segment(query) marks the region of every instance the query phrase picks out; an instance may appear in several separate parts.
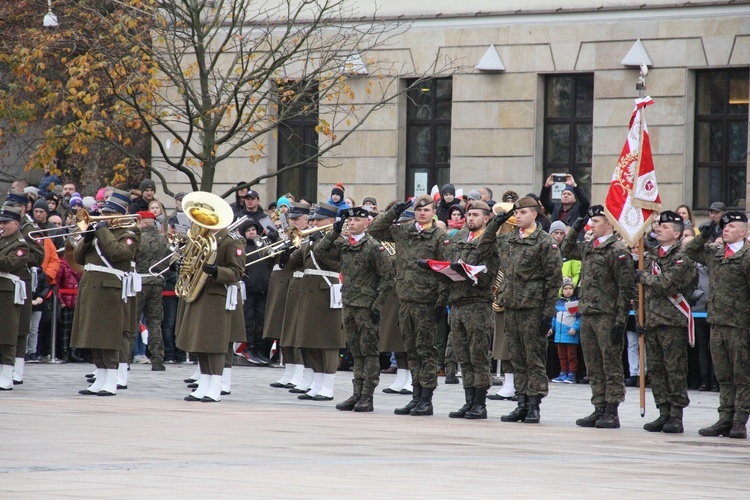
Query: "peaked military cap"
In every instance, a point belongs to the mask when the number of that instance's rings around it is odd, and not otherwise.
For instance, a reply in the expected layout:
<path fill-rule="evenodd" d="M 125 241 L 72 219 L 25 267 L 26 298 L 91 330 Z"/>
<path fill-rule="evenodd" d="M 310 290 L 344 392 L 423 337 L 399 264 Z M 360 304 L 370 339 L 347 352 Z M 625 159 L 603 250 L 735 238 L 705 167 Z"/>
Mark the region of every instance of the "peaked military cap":
<path fill-rule="evenodd" d="M 0 211 L 0 221 L 20 221 L 21 217 L 21 208 L 12 206 L 4 205 Z"/>
<path fill-rule="evenodd" d="M 338 209 L 336 206 L 325 203 L 319 203 L 316 207 L 313 215 L 310 216 L 310 219 L 316 219 L 335 218 L 338 213 Z"/>
<path fill-rule="evenodd" d="M 4 204 L 18 204 L 27 205 L 29 201 L 28 195 L 24 191 L 20 190 L 11 189 L 8 193 L 7 197 Z"/>
<path fill-rule="evenodd" d="M 117 189 L 113 189 L 112 195 L 109 198 L 99 210 L 103 212 L 109 211 L 118 213 L 123 215 L 127 213 L 128 207 L 131 201 L 129 192 Z"/>
<path fill-rule="evenodd" d="M 303 215 L 310 215 L 310 205 L 305 202 L 291 202 L 291 206 L 290 210 L 287 214 L 287 218 L 293 219 L 299 217 Z"/>
<path fill-rule="evenodd" d="M 727 224 L 733 222 L 740 222 L 747 223 L 748 219 L 747 215 L 743 212 L 737 211 L 731 211 L 729 212 L 725 212 L 722 216 L 720 220 L 720 227 L 723 228 Z"/>

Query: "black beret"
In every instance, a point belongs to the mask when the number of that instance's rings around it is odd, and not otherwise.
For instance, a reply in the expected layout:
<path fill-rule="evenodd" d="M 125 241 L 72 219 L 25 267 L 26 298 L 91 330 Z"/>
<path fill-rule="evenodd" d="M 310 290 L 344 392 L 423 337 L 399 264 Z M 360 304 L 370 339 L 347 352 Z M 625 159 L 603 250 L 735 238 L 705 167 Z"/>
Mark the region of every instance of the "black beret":
<path fill-rule="evenodd" d="M 658 220 L 659 223 L 674 223 L 684 225 L 684 219 L 678 214 L 672 211 L 668 210 L 660 213 Z"/>
<path fill-rule="evenodd" d="M 748 219 L 747 215 L 743 212 L 737 211 L 731 211 L 729 212 L 725 212 L 722 216 L 720 220 L 720 227 L 723 228 L 727 224 L 733 222 L 740 222 L 747 223 Z"/>

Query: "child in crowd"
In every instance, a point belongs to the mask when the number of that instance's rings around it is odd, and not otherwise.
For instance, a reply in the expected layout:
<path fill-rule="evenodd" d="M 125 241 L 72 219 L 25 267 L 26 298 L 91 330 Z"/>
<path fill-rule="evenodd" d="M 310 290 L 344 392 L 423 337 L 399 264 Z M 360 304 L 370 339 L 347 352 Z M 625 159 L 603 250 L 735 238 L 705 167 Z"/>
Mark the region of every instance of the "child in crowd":
<path fill-rule="evenodd" d="M 577 351 L 580 340 L 580 329 L 581 315 L 578 311 L 578 303 L 572 278 L 566 276 L 563 280 L 562 297 L 557 300 L 556 307 L 556 313 L 553 319 L 549 335 L 554 335 L 554 341 L 557 345 L 558 355 L 561 367 L 561 371 L 558 377 L 551 382 L 575 384 L 578 366 Z"/>
<path fill-rule="evenodd" d="M 448 233 L 449 237 L 452 237 L 465 226 L 465 213 L 463 208 L 459 205 L 452 205 L 448 210 L 449 216 L 447 221 Z"/>
<path fill-rule="evenodd" d="M 338 209 L 338 213 L 341 214 L 345 210 L 346 210 L 352 207 L 345 202 L 344 195 L 345 189 L 343 183 L 337 183 L 332 189 L 330 199 L 328 200 L 328 204 L 336 206 Z"/>

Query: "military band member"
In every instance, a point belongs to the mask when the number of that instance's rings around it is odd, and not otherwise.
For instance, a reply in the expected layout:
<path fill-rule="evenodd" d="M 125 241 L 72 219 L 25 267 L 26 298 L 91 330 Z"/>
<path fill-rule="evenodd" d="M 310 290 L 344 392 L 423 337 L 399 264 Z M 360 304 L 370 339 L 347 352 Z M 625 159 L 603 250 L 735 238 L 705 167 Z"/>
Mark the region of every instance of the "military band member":
<path fill-rule="evenodd" d="M 285 368 L 281 378 L 275 382 L 271 383 L 271 387 L 284 388 L 292 390 L 299 385 L 301 390 L 308 390 L 312 381 L 312 369 L 309 370 L 309 380 L 303 386 L 303 376 L 305 369 L 301 351 L 291 346 L 291 333 L 288 329 L 292 322 L 286 322 L 287 310 L 296 312 L 296 296 L 292 297 L 288 296 L 289 285 L 292 280 L 293 270 L 286 265 L 294 248 L 288 248 L 275 258 L 269 283 L 263 334 L 264 339 L 277 339 L 280 352 Z M 290 210 L 287 214 L 287 218 L 290 224 L 300 231 L 307 229 L 310 210 L 310 204 L 303 202 L 292 202 Z"/>
<path fill-rule="evenodd" d="M 78 288 L 78 296 L 73 320 L 71 347 L 90 349 L 98 374 L 93 384 L 78 393 L 85 395 L 114 396 L 117 392 L 118 372 L 123 341 L 127 342 L 127 332 L 132 330 L 132 315 L 135 299 L 133 276 L 133 263 L 140 244 L 140 231 L 137 227 L 133 228 L 118 227 L 116 223 L 103 220 L 85 234 L 75 249 L 75 262 L 84 266 L 84 272 Z M 129 193 L 115 190 L 99 211 L 104 215 L 125 215 L 130 201 Z M 102 316 L 102 311 L 106 311 L 106 320 Z"/>
<path fill-rule="evenodd" d="M 684 254 L 681 241 L 684 224 L 682 217 L 670 210 L 659 214 L 656 236 L 659 246 L 648 251 L 645 256 L 644 271 L 636 270 L 637 279 L 645 287 L 645 341 L 648 360 L 648 368 L 653 397 L 660 414 L 656 420 L 644 425 L 644 429 L 651 432 L 683 433 L 683 410 L 689 403 L 687 387 L 688 353 L 688 316 L 690 312 L 688 300 L 696 286 L 698 277 L 696 267 Z M 684 312 L 672 301 L 680 301 L 687 307 Z"/>
<path fill-rule="evenodd" d="M 331 287 L 340 283 L 339 276 L 340 262 L 324 256 L 318 256 L 316 249 L 324 236 L 320 231 L 310 236 L 309 241 L 293 252 L 287 265 L 294 271 L 293 280 L 289 287 L 287 313 L 292 303 L 297 303 L 292 315 L 285 314 L 284 330 L 290 329 L 292 346 L 301 350 L 305 369 L 312 369 L 313 375 L 312 384 L 307 392 L 297 397 L 303 400 L 326 401 L 333 400 L 335 376 L 338 366 L 339 352 L 346 344 L 341 321 L 341 308 L 331 308 Z M 326 203 L 320 203 L 311 218 L 314 222 L 314 227 L 323 227 L 333 224 L 339 208 Z"/>
<path fill-rule="evenodd" d="M 0 390 L 13 390 L 13 384 L 14 356 L 16 356 L 16 343 L 18 339 L 19 325 L 23 304 L 31 301 L 31 290 L 26 287 L 25 281 L 21 278 L 21 274 L 24 269 L 28 270 L 29 247 L 19 229 L 23 211 L 18 207 L 12 207 L 5 204 L 0 211 L 0 309 L 2 313 L 2 321 L 0 321 Z"/>
<path fill-rule="evenodd" d="M 244 238 L 234 237 L 227 228 L 213 232 L 217 245 L 216 259 L 214 264 L 203 263 L 201 272 L 207 273 L 208 277 L 203 287 L 193 301 L 185 303 L 182 315 L 177 326 L 177 345 L 182 351 L 196 353 L 201 373 L 197 389 L 183 399 L 187 401 L 218 402 L 221 400 L 222 374 L 224 370 L 228 347 L 232 334 L 240 332 L 244 338 L 244 322 L 239 329 L 236 322 L 243 318 L 238 290 L 234 289 L 238 301 L 232 302 L 233 289 L 240 280 L 245 267 Z"/>
<path fill-rule="evenodd" d="M 496 216 L 495 220 L 499 227 L 509 219 L 510 215 L 515 215 L 517 229 L 498 238 L 498 251 L 500 255 L 506 255 L 505 280 L 500 286 L 498 293 L 500 305 L 505 308 L 505 327 L 514 373 L 514 385 L 518 399 L 517 407 L 510 414 L 500 417 L 505 422 L 540 423 L 540 402 L 548 393 L 548 381 L 546 373 L 547 333 L 554 314 L 558 291 L 562 283 L 562 262 L 557 245 L 536 220 L 540 206 L 532 197 L 523 197 L 514 204 L 514 211 Z"/>
<path fill-rule="evenodd" d="M 434 340 L 436 324 L 446 313 L 448 288 L 438 274 L 426 272 L 418 267 L 417 261 L 421 259 L 447 260 L 449 240 L 446 232 L 432 223 L 435 212 L 434 201 L 430 196 L 421 195 L 414 202 L 415 222 L 393 225 L 408 207 L 406 203 L 400 202 L 374 220 L 368 231 L 376 240 L 394 242 L 396 246 L 396 287 L 399 300 L 399 322 L 413 380 L 413 398 L 405 407 L 395 409 L 393 413 L 401 415 L 433 415 L 432 397 L 437 384 L 437 351 Z"/>
<path fill-rule="evenodd" d="M 449 414 L 450 418 L 487 419 L 486 401 L 487 393 L 492 384 L 490 369 L 491 360 L 490 343 L 494 330 L 494 320 L 492 308 L 492 287 L 498 267 L 498 255 L 495 249 L 496 233 L 501 224 L 492 220 L 489 225 L 491 211 L 488 205 L 481 201 L 471 201 L 467 204 L 466 217 L 466 226 L 451 238 L 450 259 L 453 264 L 460 260 L 469 265 L 475 266 L 486 265 L 486 272 L 478 274 L 476 283 L 471 280 L 458 281 L 451 284 L 448 301 L 451 310 L 450 317 L 450 332 L 456 357 L 461 366 L 465 396 L 465 404 L 458 410 Z"/>
<path fill-rule="evenodd" d="M 393 285 L 393 268 L 385 248 L 377 241 L 365 232 L 370 220 L 370 212 L 361 207 L 356 207 L 344 213 L 348 218 L 343 217 L 335 223 L 332 230 L 316 245 L 316 256 L 339 261 L 344 284 L 342 288 L 343 324 L 347 342 L 354 359 L 353 395 L 335 407 L 339 410 L 345 411 L 368 412 L 373 411 L 373 393 L 379 382 L 380 373 L 378 343 L 379 339 L 379 324 L 384 303 Z M 344 222 L 347 222 L 349 237 L 345 239 L 340 237 Z"/>
<path fill-rule="evenodd" d="M 41 269 L 45 255 L 44 246 L 39 242 L 29 236 L 30 232 L 39 229 L 27 212 L 29 198 L 23 191 L 11 189 L 4 203 L 5 206 L 18 208 L 21 214 L 19 231 L 29 248 L 28 263 L 27 268 L 19 271 L 19 275 L 26 285 L 29 299 L 22 304 L 18 327 L 18 339 L 16 343 L 16 350 L 14 364 L 14 380 L 16 384 L 22 384 L 28 335 L 30 331 L 31 319 L 33 311 L 31 296 L 37 280 L 31 276 L 35 268 Z"/>
<path fill-rule="evenodd" d="M 747 330 L 750 323 L 750 246 L 746 241 L 748 234 L 748 217 L 742 212 L 731 211 L 723 214 L 719 224 L 723 241 L 722 245 L 709 244 L 713 225 L 702 228 L 700 234 L 685 246 L 685 254 L 694 261 L 707 266 L 709 275 L 708 322 L 711 328 L 710 337 L 711 355 L 720 389 L 718 413 L 720 419 L 712 426 L 698 430 L 701 436 L 727 436 L 742 439 L 747 437 L 746 425 L 750 408 L 750 335 Z"/>
<path fill-rule="evenodd" d="M 619 240 L 601 205 L 589 207 L 588 216 L 594 240 L 590 242 L 578 242 L 578 235 L 586 224 L 586 218 L 579 218 L 563 241 L 562 254 L 565 258 L 582 260 L 579 307 L 582 316 L 581 325 L 581 342 L 592 394 L 591 402 L 596 409 L 592 414 L 576 421 L 576 425 L 583 427 L 620 428 L 618 406 L 625 398 L 624 377 L 622 361 L 623 345 L 627 321 L 634 293 L 635 280 L 632 256 L 624 243 Z"/>

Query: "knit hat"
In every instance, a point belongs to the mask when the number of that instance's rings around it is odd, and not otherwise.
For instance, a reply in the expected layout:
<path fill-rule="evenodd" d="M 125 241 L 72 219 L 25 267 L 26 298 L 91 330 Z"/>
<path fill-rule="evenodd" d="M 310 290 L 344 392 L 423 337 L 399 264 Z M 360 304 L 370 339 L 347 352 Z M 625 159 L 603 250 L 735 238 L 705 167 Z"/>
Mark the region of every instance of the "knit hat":
<path fill-rule="evenodd" d="M 106 188 L 100 188 L 97 192 L 95 197 L 95 201 L 104 201 Z"/>
<path fill-rule="evenodd" d="M 335 195 L 339 195 L 342 199 L 344 197 L 344 193 L 345 189 L 343 183 L 337 183 L 333 188 L 331 192 L 331 196 Z"/>
<path fill-rule="evenodd" d="M 156 219 L 156 217 L 154 213 L 150 211 L 145 211 L 141 210 L 136 212 L 136 215 L 138 215 L 143 219 Z"/>
<path fill-rule="evenodd" d="M 83 206 L 83 200 L 81 196 L 78 192 L 74 192 L 71 196 L 69 200 L 69 206 L 71 209 L 75 206 Z"/>
<path fill-rule="evenodd" d="M 456 195 L 456 191 L 454 185 L 449 183 L 444 185 L 443 185 L 440 191 L 441 196 L 443 196 L 446 194 L 450 194 L 454 196 Z"/>
<path fill-rule="evenodd" d="M 566 184 L 564 188 L 563 187 L 563 192 L 566 191 L 570 191 L 576 198 L 576 194 L 575 189 L 573 186 L 569 185 Z"/>
<path fill-rule="evenodd" d="M 566 286 L 570 286 L 574 287 L 574 283 L 572 278 L 570 277 L 564 277 L 562 286 L 563 288 Z"/>
<path fill-rule="evenodd" d="M 551 223 L 549 231 L 549 234 L 551 234 L 555 231 L 559 230 L 565 233 L 567 228 L 566 224 L 562 221 L 558 220 Z"/>
<path fill-rule="evenodd" d="M 156 189 L 156 184 L 154 180 L 150 179 L 144 179 L 140 184 L 139 188 L 141 192 L 145 191 L 147 189 L 151 189 L 155 191 Z"/>
<path fill-rule="evenodd" d="M 369 197 L 365 197 L 362 202 L 362 205 L 366 205 L 368 203 L 377 206 L 377 202 L 375 198 L 374 197 L 368 196 Z"/>
<path fill-rule="evenodd" d="M 453 211 L 457 211 L 461 214 L 461 218 L 465 218 L 465 213 L 464 208 L 459 204 L 455 204 L 457 205 L 451 205 L 447 212 L 448 216 L 448 218 L 451 218 Z"/>
<path fill-rule="evenodd" d="M 481 193 L 477 190 L 473 190 L 468 193 L 466 199 L 481 200 Z"/>
<path fill-rule="evenodd" d="M 89 210 L 95 205 L 96 205 L 96 201 L 93 197 L 89 196 L 85 196 L 82 200 L 83 207 Z"/>
<path fill-rule="evenodd" d="M 42 198 L 40 198 L 34 203 L 33 208 L 34 209 L 43 209 L 48 215 L 49 211 L 49 208 L 46 199 Z"/>
<path fill-rule="evenodd" d="M 287 205 L 287 208 L 291 208 L 291 203 L 289 199 L 285 196 L 281 196 L 277 201 L 277 208 L 279 208 L 283 205 Z"/>
<path fill-rule="evenodd" d="M 34 196 L 36 199 L 39 195 L 39 192 L 37 187 L 31 186 L 29 186 L 23 189 L 25 194 Z"/>

